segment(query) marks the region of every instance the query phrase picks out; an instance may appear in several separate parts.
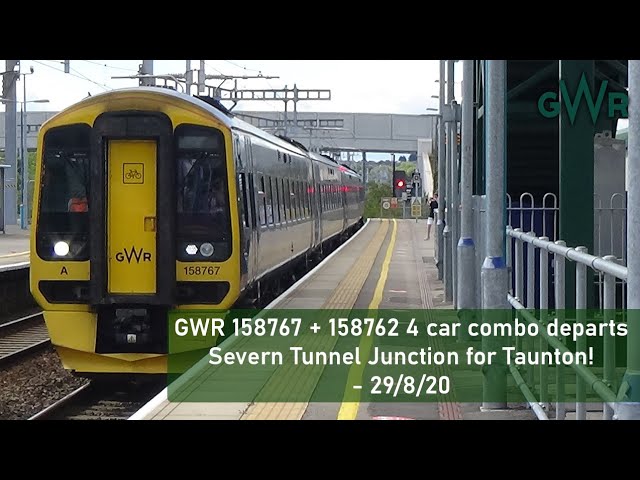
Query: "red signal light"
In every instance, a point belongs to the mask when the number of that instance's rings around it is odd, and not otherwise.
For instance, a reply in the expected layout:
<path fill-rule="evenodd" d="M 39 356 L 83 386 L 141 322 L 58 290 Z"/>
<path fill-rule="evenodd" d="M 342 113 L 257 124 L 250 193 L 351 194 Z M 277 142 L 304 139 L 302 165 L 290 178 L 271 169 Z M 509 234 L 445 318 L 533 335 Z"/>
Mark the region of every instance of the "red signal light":
<path fill-rule="evenodd" d="M 398 180 L 397 182 L 397 186 L 398 188 L 402 188 L 404 185 L 404 181 L 402 180 Z"/>

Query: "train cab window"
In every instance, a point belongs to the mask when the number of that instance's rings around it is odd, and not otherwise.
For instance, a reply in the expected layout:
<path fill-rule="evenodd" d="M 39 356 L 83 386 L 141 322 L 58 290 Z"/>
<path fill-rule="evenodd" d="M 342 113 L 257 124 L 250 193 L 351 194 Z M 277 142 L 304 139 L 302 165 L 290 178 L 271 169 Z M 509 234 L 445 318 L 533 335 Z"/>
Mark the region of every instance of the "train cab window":
<path fill-rule="evenodd" d="M 193 125 L 180 125 L 175 130 L 177 173 L 176 185 L 177 189 L 177 219 L 176 226 L 178 246 L 177 252 L 180 261 L 223 261 L 230 257 L 231 251 L 231 227 L 228 182 L 223 134 L 218 129 Z M 190 254 L 186 252 L 186 245 L 200 242 L 213 244 L 213 253 L 203 258 L 200 253 Z"/>
<path fill-rule="evenodd" d="M 89 259 L 89 203 L 90 181 L 89 156 L 91 127 L 85 123 L 54 128 L 47 132 L 44 138 L 40 184 L 40 194 L 36 240 L 36 249 L 39 256 L 44 259 L 53 259 L 83 261 Z M 56 244 L 66 243 L 66 248 L 58 247 L 56 253 Z M 63 249 L 65 254 L 61 255 Z"/>

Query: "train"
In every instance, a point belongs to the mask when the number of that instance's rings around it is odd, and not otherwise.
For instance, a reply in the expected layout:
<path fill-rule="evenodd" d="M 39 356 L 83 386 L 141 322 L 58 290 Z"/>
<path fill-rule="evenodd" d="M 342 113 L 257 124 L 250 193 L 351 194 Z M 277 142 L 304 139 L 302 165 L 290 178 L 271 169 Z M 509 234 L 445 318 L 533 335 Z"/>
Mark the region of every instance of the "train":
<path fill-rule="evenodd" d="M 114 90 L 86 98 L 56 114 L 41 126 L 38 138 L 31 235 L 30 293 L 41 308 L 50 337 L 64 368 L 80 376 L 115 374 L 162 374 L 167 372 L 168 315 L 175 311 L 232 309 L 239 305 L 255 305 L 291 275 L 298 275 L 363 226 L 365 187 L 359 174 L 329 157 L 309 151 L 295 140 L 263 131 L 235 115 L 215 99 L 185 94 L 169 88 L 144 86 Z"/>

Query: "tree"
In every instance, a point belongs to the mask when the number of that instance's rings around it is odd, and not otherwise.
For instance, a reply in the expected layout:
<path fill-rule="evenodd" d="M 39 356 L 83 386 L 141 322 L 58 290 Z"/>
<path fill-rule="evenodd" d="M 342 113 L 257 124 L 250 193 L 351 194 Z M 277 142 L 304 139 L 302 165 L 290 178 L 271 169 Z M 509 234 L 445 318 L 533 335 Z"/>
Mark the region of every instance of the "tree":
<path fill-rule="evenodd" d="M 367 184 L 367 191 L 365 199 L 364 218 L 375 218 L 380 216 L 380 211 L 381 199 L 385 197 L 392 197 L 392 192 L 391 185 L 373 182 Z"/>

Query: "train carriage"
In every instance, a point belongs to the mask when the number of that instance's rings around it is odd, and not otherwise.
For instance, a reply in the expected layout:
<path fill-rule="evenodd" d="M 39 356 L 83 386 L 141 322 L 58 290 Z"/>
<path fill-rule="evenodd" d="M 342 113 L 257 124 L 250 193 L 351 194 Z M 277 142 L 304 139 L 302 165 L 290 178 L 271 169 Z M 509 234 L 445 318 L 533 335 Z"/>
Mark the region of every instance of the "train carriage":
<path fill-rule="evenodd" d="M 270 280 L 297 270 L 363 223 L 364 187 L 358 174 L 326 157 L 309 153 L 301 144 L 269 134 L 236 118 L 215 101 L 189 96 L 164 88 L 143 87 L 113 91 L 84 99 L 45 122 L 39 133 L 31 244 L 31 292 L 43 310 L 48 330 L 65 367 L 80 373 L 164 373 L 166 369 L 168 311 L 176 309 L 228 309 L 243 301 L 253 301 L 264 295 L 265 287 L 279 283 Z"/>

